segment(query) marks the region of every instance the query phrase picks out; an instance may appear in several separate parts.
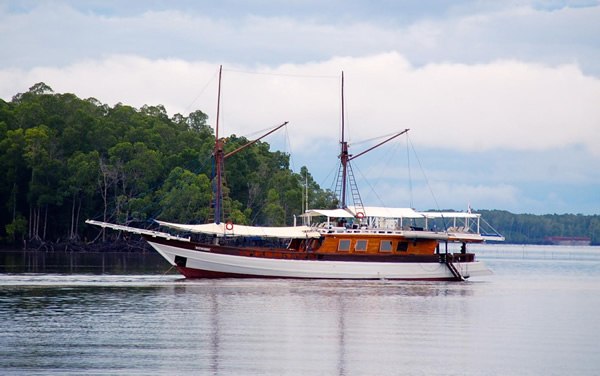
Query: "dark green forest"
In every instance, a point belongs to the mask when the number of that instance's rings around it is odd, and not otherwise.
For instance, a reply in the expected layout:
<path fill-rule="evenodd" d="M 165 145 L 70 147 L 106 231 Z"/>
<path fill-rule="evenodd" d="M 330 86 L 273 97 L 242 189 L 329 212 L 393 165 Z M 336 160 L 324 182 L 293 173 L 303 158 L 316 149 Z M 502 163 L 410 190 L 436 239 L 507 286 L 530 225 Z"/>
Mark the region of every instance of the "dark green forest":
<path fill-rule="evenodd" d="M 213 165 L 214 131 L 207 123 L 207 115 L 200 111 L 169 117 L 163 106 L 145 106 L 139 109 L 122 104 L 111 107 L 93 99 L 81 99 L 72 94 L 55 94 L 45 83 L 37 83 L 25 93 L 15 95 L 10 102 L 0 100 L 0 169 L 2 176 L 0 189 L 0 240 L 6 244 L 19 244 L 23 242 L 91 242 L 97 235 L 99 230 L 83 224 L 89 218 L 116 223 L 150 227 L 153 219 L 185 223 L 204 223 L 210 220 L 212 196 L 211 178 Z M 301 213 L 304 187 L 307 181 L 310 207 L 327 207 L 333 205 L 333 194 L 320 188 L 304 166 L 298 174 L 289 169 L 289 155 L 278 151 L 271 151 L 268 143 L 260 141 L 225 161 L 226 192 L 223 205 L 227 219 L 240 224 L 278 225 L 292 224 L 293 215 Z M 225 140 L 225 153 L 234 150 L 249 140 L 232 135 Z"/>
<path fill-rule="evenodd" d="M 0 101 L 0 243 L 10 245 L 70 242 L 88 243 L 101 240 L 97 228 L 85 225 L 84 221 L 89 218 L 116 223 L 150 227 L 153 219 L 185 223 L 204 223 L 211 220 L 212 189 L 211 185 L 214 130 L 208 123 L 207 115 L 199 110 L 185 116 L 180 114 L 169 117 L 163 106 L 144 106 L 138 109 L 121 103 L 111 107 L 91 98 L 82 100 L 73 94 L 56 94 L 45 83 L 37 83 L 28 92 L 15 95 L 10 102 Z M 293 223 L 293 216 L 302 213 L 304 186 L 308 181 L 309 207 L 333 207 L 336 203 L 332 191 L 321 189 L 304 166 L 298 173 L 291 170 L 289 154 L 271 150 L 267 142 L 260 141 L 225 161 L 226 196 L 223 203 L 226 217 L 236 223 L 275 226 Z M 600 216 L 512 214 L 504 211 L 481 211 L 483 217 L 511 243 L 544 243 L 547 236 L 590 236 L 594 244 L 600 244 Z M 225 141 L 225 152 L 234 150 L 247 142 L 247 138 L 231 135 Z"/>

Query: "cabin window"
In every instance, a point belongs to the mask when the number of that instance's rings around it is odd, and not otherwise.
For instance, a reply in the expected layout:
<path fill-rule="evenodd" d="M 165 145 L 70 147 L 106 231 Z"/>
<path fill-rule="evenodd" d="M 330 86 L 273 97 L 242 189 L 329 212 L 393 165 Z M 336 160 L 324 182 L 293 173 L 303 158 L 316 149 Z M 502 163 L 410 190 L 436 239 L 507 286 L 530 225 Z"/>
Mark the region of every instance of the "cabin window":
<path fill-rule="evenodd" d="M 357 240 L 355 246 L 355 251 L 366 251 L 367 249 L 367 240 Z"/>
<path fill-rule="evenodd" d="M 408 243 L 406 242 L 398 242 L 396 251 L 397 250 L 399 252 L 407 252 L 408 250 Z"/>
<path fill-rule="evenodd" d="M 380 243 L 380 251 L 389 252 L 393 251 L 392 250 L 392 242 L 389 240 L 382 240 Z"/>
<path fill-rule="evenodd" d="M 350 249 L 350 240 L 344 239 L 339 241 L 338 250 L 341 251 L 349 251 Z"/>

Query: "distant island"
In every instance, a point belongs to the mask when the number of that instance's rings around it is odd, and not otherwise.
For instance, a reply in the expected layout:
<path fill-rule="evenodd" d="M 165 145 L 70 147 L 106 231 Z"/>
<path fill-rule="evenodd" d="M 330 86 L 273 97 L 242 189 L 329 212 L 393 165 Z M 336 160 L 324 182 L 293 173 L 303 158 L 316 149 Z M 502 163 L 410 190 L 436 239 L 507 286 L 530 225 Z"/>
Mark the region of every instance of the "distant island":
<path fill-rule="evenodd" d="M 554 245 L 581 246 L 591 245 L 591 237 L 580 237 L 558 236 L 552 236 L 545 239 L 549 242 Z"/>
<path fill-rule="evenodd" d="M 600 245 L 600 215 L 564 214 L 548 214 L 544 215 L 524 214 L 515 214 L 500 210 L 478 210 L 482 215 L 492 226 L 506 237 L 506 243 L 517 244 L 563 244 L 582 245 Z"/>

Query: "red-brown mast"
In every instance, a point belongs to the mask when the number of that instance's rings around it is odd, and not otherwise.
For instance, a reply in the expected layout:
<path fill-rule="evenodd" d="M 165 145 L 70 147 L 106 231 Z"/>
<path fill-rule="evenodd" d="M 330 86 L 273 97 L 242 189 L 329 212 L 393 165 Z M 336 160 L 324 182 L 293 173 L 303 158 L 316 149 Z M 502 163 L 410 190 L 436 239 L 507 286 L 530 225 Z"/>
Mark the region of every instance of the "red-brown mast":
<path fill-rule="evenodd" d="M 350 163 L 354 159 L 388 142 L 409 131 L 409 128 L 395 134 L 381 142 L 356 155 L 350 155 L 347 141 L 345 139 L 345 114 L 344 91 L 344 73 L 342 70 L 341 83 L 341 151 L 340 155 L 341 169 L 341 179 L 339 174 L 338 177 L 338 183 L 336 186 L 336 193 L 340 192 L 340 202 L 339 206 L 344 209 L 347 208 L 347 184 L 350 183 L 350 187 L 356 210 L 360 212 L 360 214 L 364 215 L 364 210 L 356 182 L 354 180 L 354 175 Z M 338 187 L 340 187 L 341 191 L 337 191 Z"/>
<path fill-rule="evenodd" d="M 214 207 L 214 220 L 217 225 L 223 220 L 223 186 L 224 164 L 225 159 L 237 153 L 250 146 L 279 129 L 288 124 L 287 121 L 276 127 L 258 138 L 243 145 L 235 150 L 225 154 L 224 147 L 225 140 L 219 137 L 220 102 L 221 95 L 222 64 L 219 69 L 218 89 L 217 108 L 215 131 L 215 144 L 213 153 L 215 166 L 215 173 L 213 181 Z"/>
<path fill-rule="evenodd" d="M 221 88 L 222 64 L 219 69 L 218 91 L 215 136 L 215 146 L 214 150 L 215 166 L 215 176 L 213 192 L 215 196 L 214 209 L 214 213 L 215 215 L 214 220 L 216 224 L 220 224 L 222 217 L 222 203 L 223 199 L 222 186 L 222 176 L 224 160 L 223 140 L 219 139 L 219 128 L 220 106 Z"/>
<path fill-rule="evenodd" d="M 345 138 L 345 125 L 344 90 L 344 74 L 342 70 L 341 81 L 341 149 L 340 160 L 342 169 L 342 173 L 341 200 L 340 204 L 341 208 L 346 208 L 346 191 L 347 169 L 347 165 L 349 158 L 347 141 L 346 143 Z"/>

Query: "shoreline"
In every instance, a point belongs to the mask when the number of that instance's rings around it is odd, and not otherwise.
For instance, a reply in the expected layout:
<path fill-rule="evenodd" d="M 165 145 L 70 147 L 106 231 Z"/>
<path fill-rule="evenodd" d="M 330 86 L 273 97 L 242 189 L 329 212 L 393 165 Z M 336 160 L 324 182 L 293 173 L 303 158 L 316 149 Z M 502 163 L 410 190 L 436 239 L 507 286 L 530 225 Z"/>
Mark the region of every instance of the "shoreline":
<path fill-rule="evenodd" d="M 169 273 L 173 269 L 159 253 L 149 249 L 147 250 L 132 247 L 133 251 L 112 246 L 108 248 L 104 246 L 98 250 L 92 250 L 88 248 L 84 251 L 76 251 L 63 248 L 51 251 L 42 250 L 0 249 L 0 274 L 37 273 L 46 274 L 50 273 L 69 274 L 143 274 Z"/>
<path fill-rule="evenodd" d="M 102 242 L 66 241 L 59 242 L 43 241 L 23 241 L 22 246 L 4 244 L 0 246 L 0 252 L 11 251 L 57 252 L 75 252 L 79 253 L 92 252 L 109 252 L 140 253 L 151 252 L 153 251 L 146 241 L 140 238 L 135 240 L 115 240 Z"/>

